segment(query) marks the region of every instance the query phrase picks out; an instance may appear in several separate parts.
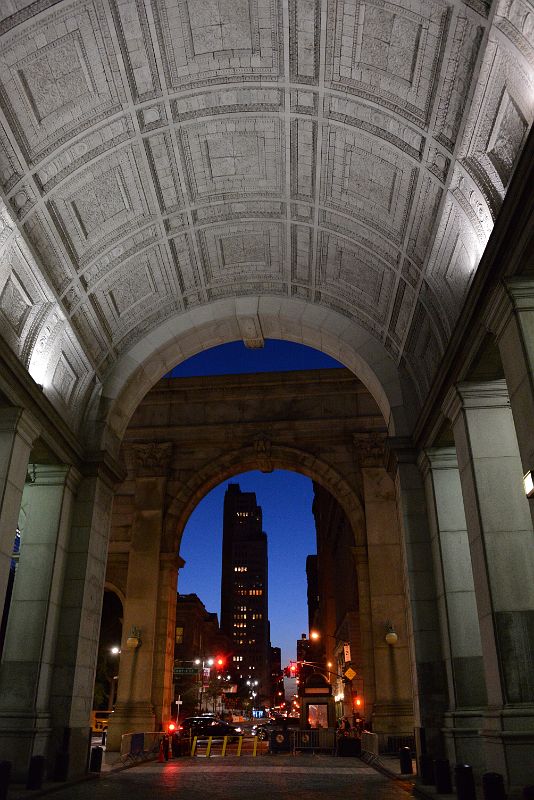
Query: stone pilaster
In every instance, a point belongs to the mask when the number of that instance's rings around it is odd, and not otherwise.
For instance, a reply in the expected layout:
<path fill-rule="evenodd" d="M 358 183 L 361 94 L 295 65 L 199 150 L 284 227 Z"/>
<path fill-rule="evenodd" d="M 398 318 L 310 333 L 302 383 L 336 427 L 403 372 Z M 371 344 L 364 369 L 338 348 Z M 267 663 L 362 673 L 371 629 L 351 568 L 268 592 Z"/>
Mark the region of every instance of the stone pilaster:
<path fill-rule="evenodd" d="M 505 775 L 510 786 L 521 786 L 534 780 L 534 678 L 531 657 L 534 645 L 534 555 L 532 522 L 522 483 L 522 468 L 507 388 L 504 380 L 485 383 L 463 383 L 450 390 L 443 409 L 452 422 L 463 494 L 480 629 L 488 702 L 482 733 L 487 769 Z"/>
<path fill-rule="evenodd" d="M 534 427 L 532 423 L 534 416 L 534 279 L 514 278 L 507 280 L 496 289 L 488 306 L 485 316 L 486 324 L 496 337 L 506 380 L 510 403 L 515 425 L 523 472 L 531 471 L 534 475 Z M 530 501 L 531 514 L 534 521 L 534 497 Z"/>
<path fill-rule="evenodd" d="M 384 453 L 384 436 L 372 435 L 357 435 L 354 440 L 363 481 L 363 495 L 365 510 L 369 587 L 375 687 L 372 719 L 374 732 L 378 733 L 382 740 L 381 745 L 387 745 L 387 735 L 410 735 L 413 730 L 413 704 L 407 624 L 407 611 L 403 577 L 400 534 L 396 504 L 395 485 L 383 465 Z M 392 624 L 399 638 L 394 645 L 388 645 L 385 640 L 388 624 Z"/>
<path fill-rule="evenodd" d="M 373 629 L 371 607 L 369 568 L 367 549 L 366 545 L 357 545 L 352 548 L 356 571 L 358 588 L 358 601 L 360 624 L 361 654 L 361 670 L 364 682 L 363 686 L 359 687 L 364 697 L 364 714 L 365 720 L 372 720 L 376 694 L 375 685 L 375 675 Z M 358 680 L 354 679 L 357 686 Z"/>
<path fill-rule="evenodd" d="M 61 602 L 50 707 L 51 711 L 52 732 L 50 749 L 52 760 L 59 750 L 69 752 L 69 773 L 72 777 L 86 772 L 90 732 L 89 722 L 92 705 L 106 567 L 111 511 L 114 487 L 123 476 L 122 466 L 104 454 L 95 455 L 84 461 L 84 473 L 76 494 L 66 549 L 66 565 Z"/>
<path fill-rule="evenodd" d="M 22 496 L 32 444 L 39 435 L 39 428 L 29 413 L 19 408 L 9 407 L 0 409 L 0 614 L 3 609 L 7 590 L 13 548 Z"/>
<path fill-rule="evenodd" d="M 418 460 L 424 478 L 431 537 L 431 544 L 435 572 L 442 645 L 447 675 L 449 707 L 445 717 L 445 743 L 450 763 L 469 763 L 479 774 L 485 765 L 479 733 L 487 699 L 473 577 L 456 450 L 444 447 L 428 449 Z"/>
<path fill-rule="evenodd" d="M 20 555 L 15 578 L 0 674 L 0 747 L 5 757 L 12 762 L 14 774 L 23 777 L 31 755 L 47 755 L 51 726 L 50 695 L 66 556 L 66 549 L 73 497 L 80 476 L 74 468 L 61 465 L 33 465 L 30 481 L 24 487 L 21 518 L 19 522 L 21 533 Z"/>
<path fill-rule="evenodd" d="M 110 751 L 119 751 L 122 733 L 133 731 L 154 731 L 158 715 L 163 714 L 163 703 L 170 699 L 170 690 L 165 688 L 165 677 L 161 673 L 167 659 L 165 655 L 158 659 L 158 648 L 168 649 L 168 643 L 158 643 L 157 635 L 161 632 L 162 622 L 158 623 L 162 605 L 168 609 L 168 576 L 160 568 L 160 557 L 168 463 L 172 452 L 172 446 L 168 442 L 128 445 L 125 455 L 130 475 L 135 481 L 135 514 L 131 532 L 121 651 L 115 711 L 109 726 L 107 746 Z M 127 641 L 134 629 L 140 633 L 138 647 L 128 647 Z M 160 589 L 162 574 L 166 585 Z M 174 605 L 176 601 L 176 583 L 174 589 Z"/>
<path fill-rule="evenodd" d="M 166 723 L 173 714 L 172 704 L 173 698 L 173 672 L 176 614 L 178 567 L 183 561 L 176 554 L 160 554 L 155 650 L 154 655 L 154 669 L 152 701 L 155 711 L 157 725 Z"/>
<path fill-rule="evenodd" d="M 417 465 L 417 454 L 410 441 L 400 438 L 388 440 L 386 451 L 389 471 L 394 475 L 399 518 L 402 534 L 405 589 L 409 609 L 408 624 L 414 693 L 414 706 L 418 753 L 427 752 L 436 756 L 444 751 L 442 733 L 444 713 L 448 705 L 446 677 L 442 651 L 437 601 L 436 583 L 432 555 L 431 538 L 427 514 L 425 492 L 422 477 Z"/>

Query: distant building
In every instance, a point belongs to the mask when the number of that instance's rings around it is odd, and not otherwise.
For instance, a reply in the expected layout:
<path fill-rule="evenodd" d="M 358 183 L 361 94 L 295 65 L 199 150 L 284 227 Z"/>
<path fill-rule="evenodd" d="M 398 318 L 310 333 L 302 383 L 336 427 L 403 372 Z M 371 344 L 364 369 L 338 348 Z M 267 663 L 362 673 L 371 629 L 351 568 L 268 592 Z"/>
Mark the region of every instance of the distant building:
<path fill-rule="evenodd" d="M 279 705 L 284 699 L 284 685 L 281 658 L 281 649 L 278 647 L 270 647 L 271 691 L 271 706 Z"/>
<path fill-rule="evenodd" d="M 215 663 L 210 674 L 215 680 L 220 673 L 221 686 L 224 686 L 231 659 L 233 645 L 231 639 L 221 631 L 216 613 L 207 611 L 203 603 L 195 593 L 183 595 L 177 594 L 177 601 L 174 652 L 175 666 L 177 670 L 190 670 L 194 668 L 196 659 L 206 663 L 211 658 L 222 657 L 225 663 L 218 668 Z M 195 675 L 174 673 L 175 699 L 179 694 L 182 701 L 181 716 L 186 716 L 198 710 L 201 699 L 201 691 L 203 676 L 201 670 Z M 204 684 L 209 682 L 206 676 Z"/>
<path fill-rule="evenodd" d="M 271 695 L 271 679 L 268 604 L 267 537 L 262 528 L 262 511 L 253 492 L 242 492 L 238 484 L 229 484 L 224 501 L 221 594 L 221 628 L 233 641 L 233 662 L 235 678 L 245 687 L 249 680 L 257 693 L 254 704 L 269 702 Z"/>

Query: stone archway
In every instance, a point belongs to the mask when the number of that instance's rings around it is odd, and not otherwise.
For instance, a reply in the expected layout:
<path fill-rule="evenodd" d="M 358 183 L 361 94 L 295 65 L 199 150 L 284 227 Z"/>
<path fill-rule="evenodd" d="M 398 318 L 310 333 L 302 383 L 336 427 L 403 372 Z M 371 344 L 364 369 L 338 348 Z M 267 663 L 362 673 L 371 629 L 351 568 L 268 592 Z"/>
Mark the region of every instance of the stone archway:
<path fill-rule="evenodd" d="M 380 724 L 391 732 L 403 732 L 413 724 L 409 691 L 409 656 L 407 643 L 395 650 L 396 672 L 402 675 L 405 696 L 396 699 L 391 695 L 390 664 L 385 657 L 382 629 L 385 619 L 394 619 L 399 630 L 406 628 L 406 602 L 402 578 L 402 563 L 394 484 L 382 464 L 386 426 L 379 408 L 367 390 L 347 369 L 223 376 L 162 381 L 149 392 L 133 414 L 123 440 L 122 452 L 129 473 L 115 500 L 107 579 L 119 584 L 122 579 L 126 598 L 125 633 L 132 624 L 147 630 L 138 654 L 126 654 L 119 684 L 118 706 L 109 740 L 113 748 L 119 731 L 164 720 L 170 697 L 170 653 L 165 644 L 174 629 L 179 542 L 188 517 L 205 494 L 224 479 L 255 468 L 267 472 L 281 467 L 308 475 L 328 491 L 344 511 L 353 532 L 345 557 L 354 562 L 359 592 L 365 592 L 360 604 L 368 613 L 366 663 L 379 665 L 366 685 L 376 687 L 375 708 L 381 708 Z M 387 567 L 387 582 L 383 577 L 384 563 Z M 121 694 L 121 684 L 129 689 Z"/>
<path fill-rule="evenodd" d="M 343 509 L 351 524 L 354 535 L 354 546 L 365 545 L 365 513 L 357 487 L 353 486 L 329 464 L 318 458 L 312 453 L 300 449 L 274 445 L 267 438 L 258 438 L 253 446 L 236 449 L 207 464 L 193 476 L 191 480 L 181 486 L 177 495 L 167 511 L 165 522 L 165 541 L 170 547 L 174 536 L 178 550 L 184 528 L 193 510 L 209 491 L 225 480 L 241 473 L 254 470 L 269 472 L 279 469 L 285 469 L 302 474 L 323 485 L 337 501 Z"/>

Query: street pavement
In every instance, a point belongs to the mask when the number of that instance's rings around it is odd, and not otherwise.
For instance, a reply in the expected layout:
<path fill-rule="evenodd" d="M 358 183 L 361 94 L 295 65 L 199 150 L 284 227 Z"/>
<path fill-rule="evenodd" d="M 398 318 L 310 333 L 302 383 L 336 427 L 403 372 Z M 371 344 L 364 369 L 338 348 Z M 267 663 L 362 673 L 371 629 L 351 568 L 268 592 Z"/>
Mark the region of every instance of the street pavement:
<path fill-rule="evenodd" d="M 97 779 L 55 789 L 54 796 L 59 800 L 169 800 L 184 797 L 188 800 L 283 800 L 296 797 L 300 800 L 347 800 L 352 797 L 361 800 L 407 800 L 413 788 L 412 782 L 389 779 L 358 759 L 342 759 L 329 756 L 313 755 L 277 756 L 243 757 L 176 759 L 166 763 L 148 762 L 126 770 L 103 774 Z"/>

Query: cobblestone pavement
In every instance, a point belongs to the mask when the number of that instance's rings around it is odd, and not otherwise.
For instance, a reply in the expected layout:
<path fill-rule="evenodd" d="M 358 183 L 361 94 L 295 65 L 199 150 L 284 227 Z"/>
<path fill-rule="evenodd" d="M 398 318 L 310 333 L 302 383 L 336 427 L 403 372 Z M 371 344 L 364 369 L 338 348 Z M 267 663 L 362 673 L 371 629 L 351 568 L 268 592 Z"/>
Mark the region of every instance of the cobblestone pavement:
<path fill-rule="evenodd" d="M 412 785 L 388 779 L 360 761 L 318 756 L 287 757 L 277 756 L 258 759 L 246 758 L 228 758 L 224 760 L 178 759 L 165 764 L 150 762 L 131 769 L 103 776 L 98 780 L 67 787 L 54 793 L 59 800 L 166 800 L 170 798 L 186 798 L 190 800 L 279 800 L 296 797 L 300 800 L 346 800 L 351 797 L 360 800 L 407 800 Z"/>

